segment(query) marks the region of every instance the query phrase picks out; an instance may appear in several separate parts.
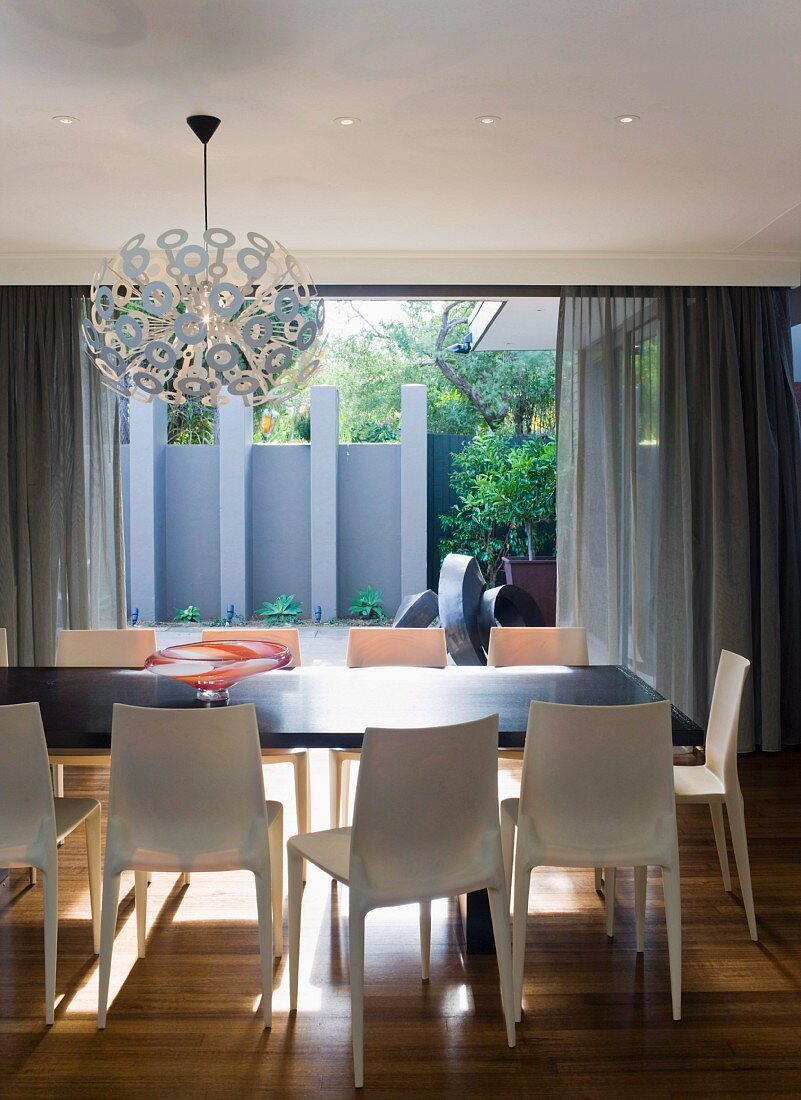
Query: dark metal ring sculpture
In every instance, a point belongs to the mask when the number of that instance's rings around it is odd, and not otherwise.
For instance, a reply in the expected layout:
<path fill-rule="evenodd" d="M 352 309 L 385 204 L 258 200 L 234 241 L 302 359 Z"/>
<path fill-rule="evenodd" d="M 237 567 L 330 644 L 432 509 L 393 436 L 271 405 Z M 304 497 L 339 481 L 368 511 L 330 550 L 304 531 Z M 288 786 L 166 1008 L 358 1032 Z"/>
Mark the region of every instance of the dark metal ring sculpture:
<path fill-rule="evenodd" d="M 540 627 L 544 625 L 544 619 L 538 604 L 528 592 L 516 585 L 505 584 L 485 591 L 482 596 L 478 613 L 478 624 L 483 647 L 488 653 L 490 630 L 494 627 Z"/>

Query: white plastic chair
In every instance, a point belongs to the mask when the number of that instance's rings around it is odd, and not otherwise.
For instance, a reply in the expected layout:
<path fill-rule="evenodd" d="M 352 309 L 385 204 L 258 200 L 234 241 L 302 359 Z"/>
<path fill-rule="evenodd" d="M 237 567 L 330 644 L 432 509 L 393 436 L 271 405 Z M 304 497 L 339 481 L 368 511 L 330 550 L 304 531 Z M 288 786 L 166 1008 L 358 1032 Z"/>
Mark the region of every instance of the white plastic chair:
<path fill-rule="evenodd" d="M 638 952 L 642 950 L 647 866 L 659 866 L 662 872 L 671 979 L 673 1018 L 681 1018 L 681 921 L 678 843 L 672 775 L 671 708 L 667 701 L 631 706 L 574 706 L 533 701 L 530 708 L 520 798 L 503 800 L 501 810 L 505 866 L 510 880 L 516 828 L 513 941 L 516 1019 L 521 1019 L 528 902 L 533 867 L 635 867 L 635 902 Z"/>
<path fill-rule="evenodd" d="M 749 931 L 752 941 L 758 939 L 752 890 L 743 801 L 737 769 L 737 741 L 741 703 L 750 662 L 737 654 L 723 650 L 719 662 L 707 728 L 705 765 L 699 766 L 674 766 L 674 785 L 677 804 L 704 803 L 709 805 L 715 841 L 726 893 L 732 890 L 723 811 L 725 803 L 732 839 L 732 844 Z M 612 935 L 614 918 L 615 881 L 614 870 L 610 869 L 606 874 L 606 891 L 607 933 Z"/>
<path fill-rule="evenodd" d="M 101 667 L 142 668 L 147 658 L 158 649 L 156 630 L 147 628 L 112 630 L 61 630 L 57 636 L 56 667 Z"/>
<path fill-rule="evenodd" d="M 290 764 L 293 768 L 298 828 L 299 833 L 308 833 L 310 828 L 310 780 L 308 751 L 304 749 L 286 751 L 270 749 L 261 751 L 264 765 Z M 239 638 L 272 641 L 285 645 L 292 652 L 292 662 L 287 668 L 302 667 L 302 656 L 299 630 L 295 627 L 284 628 L 211 628 L 202 630 L 202 641 L 210 641 Z"/>
<path fill-rule="evenodd" d="M 348 668 L 389 667 L 420 667 L 445 668 L 447 664 L 447 652 L 444 629 L 438 628 L 406 628 L 354 627 L 349 630 L 346 663 Z M 331 827 L 336 828 L 347 822 L 349 797 L 350 764 L 360 760 L 360 750 L 344 750 L 334 749 L 329 752 L 330 805 Z"/>
<path fill-rule="evenodd" d="M 255 876 L 261 961 L 263 1026 L 272 1026 L 272 954 L 282 953 L 282 804 L 265 801 L 256 713 L 253 704 L 190 710 L 143 708 L 114 704 L 107 835 L 103 883 L 103 904 L 99 978 L 98 1027 L 105 1028 L 111 963 L 122 871 L 135 871 L 135 898 L 139 957 L 145 956 L 147 873 L 153 871 L 205 871 L 250 870 Z"/>
<path fill-rule="evenodd" d="M 736 864 L 751 940 L 758 940 L 752 891 L 743 802 L 737 767 L 737 741 L 741 703 L 750 662 L 737 654 L 723 650 L 719 662 L 707 728 L 706 745 L 706 760 L 703 766 L 674 766 L 676 803 L 707 803 L 710 808 L 715 840 L 723 877 L 724 889 L 729 893 L 732 888 L 726 843 L 723 807 L 725 803 Z"/>
<path fill-rule="evenodd" d="M 65 629 L 58 632 L 55 667 L 97 667 L 142 668 L 146 659 L 158 649 L 156 630 L 148 628 L 88 630 Z M 53 763 L 51 767 L 54 790 L 57 796 L 64 796 L 64 780 L 63 763 Z M 89 765 L 105 763 L 102 759 L 88 757 L 83 760 L 76 757 L 72 763 Z"/>
<path fill-rule="evenodd" d="M 0 628 L 0 667 L 8 667 L 9 662 L 7 640 L 7 632 L 5 628 Z"/>
<path fill-rule="evenodd" d="M 589 664 L 586 629 L 582 628 L 550 627 L 493 627 L 490 631 L 488 658 L 488 667 L 500 667 L 534 665 L 573 665 L 584 666 Z"/>
<path fill-rule="evenodd" d="M 540 628 L 494 627 L 490 630 L 488 658 L 488 667 L 500 667 L 548 665 L 568 665 L 585 666 L 589 663 L 586 630 L 581 628 L 544 627 Z M 520 761 L 523 757 L 523 749 L 499 749 L 499 759 Z"/>
<path fill-rule="evenodd" d="M 81 824 L 85 824 L 94 953 L 98 953 L 100 942 L 100 893 L 101 871 L 100 842 L 100 802 L 91 798 L 54 798 L 50 778 L 46 743 L 38 702 L 0 706 L 0 866 L 30 868 L 32 884 L 36 881 L 36 871 L 41 870 L 43 877 L 45 971 L 45 1013 L 47 1026 L 54 1023 L 57 944 L 58 894 L 57 845 Z"/>
<path fill-rule="evenodd" d="M 352 828 L 333 829 L 291 838 L 288 842 L 290 1009 L 297 1010 L 301 903 L 302 899 L 301 862 L 306 858 L 349 888 L 349 944 L 353 1056 L 356 1088 L 363 1086 L 364 925 L 367 912 L 380 907 L 420 902 L 421 960 L 423 980 L 429 975 L 431 900 L 487 888 L 497 951 L 508 1045 L 515 1046 L 510 941 L 498 813 L 497 766 L 498 717 L 494 715 L 475 722 L 424 729 L 368 729 L 365 733 Z"/>

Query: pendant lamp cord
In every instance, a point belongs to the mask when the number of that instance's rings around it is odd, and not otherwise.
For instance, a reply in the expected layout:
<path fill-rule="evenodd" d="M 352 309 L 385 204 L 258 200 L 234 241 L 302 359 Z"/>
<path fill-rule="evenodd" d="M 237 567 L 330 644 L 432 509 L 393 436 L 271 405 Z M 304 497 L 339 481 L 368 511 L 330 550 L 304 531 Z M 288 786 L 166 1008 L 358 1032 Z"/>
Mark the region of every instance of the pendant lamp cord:
<path fill-rule="evenodd" d="M 204 212 L 205 230 L 208 231 L 208 207 L 207 184 L 207 143 L 203 143 L 203 176 L 204 198 Z"/>

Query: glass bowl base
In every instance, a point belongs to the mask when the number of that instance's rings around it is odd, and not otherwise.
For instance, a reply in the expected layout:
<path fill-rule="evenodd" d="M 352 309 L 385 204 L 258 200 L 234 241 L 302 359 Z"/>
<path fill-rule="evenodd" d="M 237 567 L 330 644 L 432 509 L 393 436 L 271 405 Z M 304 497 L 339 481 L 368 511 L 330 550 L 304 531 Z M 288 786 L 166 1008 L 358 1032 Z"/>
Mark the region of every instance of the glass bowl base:
<path fill-rule="evenodd" d="M 229 699 L 229 693 L 227 689 L 218 690 L 210 689 L 198 689 L 197 694 L 197 700 L 203 703 L 209 704 L 218 703 L 228 703 Z"/>

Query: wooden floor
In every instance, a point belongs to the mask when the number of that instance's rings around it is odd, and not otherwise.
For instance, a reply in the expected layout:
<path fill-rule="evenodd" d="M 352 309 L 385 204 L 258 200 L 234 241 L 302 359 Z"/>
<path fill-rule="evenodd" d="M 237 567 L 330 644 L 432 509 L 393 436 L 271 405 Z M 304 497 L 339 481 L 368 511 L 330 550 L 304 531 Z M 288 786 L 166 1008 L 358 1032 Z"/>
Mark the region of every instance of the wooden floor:
<path fill-rule="evenodd" d="M 523 1021 L 515 1051 L 506 1048 L 494 959 L 463 955 L 453 903 L 435 904 L 430 985 L 420 982 L 416 909 L 385 910 L 367 919 L 366 1097 L 649 1097 L 801 1097 L 801 750 L 777 756 L 751 756 L 741 761 L 761 944 L 750 943 L 739 897 L 723 893 L 708 814 L 697 806 L 680 808 L 684 932 L 683 1021 L 672 1023 L 661 889 L 654 875 L 649 881 L 648 930 L 645 958 L 635 954 L 631 877 L 620 873 L 617 937 L 606 939 L 601 906 L 588 872 L 537 871 L 532 881 Z M 297 1018 L 289 1018 L 286 961 L 276 966 L 273 1031 L 260 1028 L 258 953 L 252 880 L 246 875 L 195 876 L 189 888 L 179 889 L 176 875 L 156 875 L 150 891 L 148 956 L 136 960 L 131 877 L 124 878 L 107 1031 L 96 1032 L 97 967 L 92 951 L 81 834 L 69 839 L 60 854 L 60 932 L 55 1026 L 44 1027 L 41 892 L 18 870 L 0 890 L 0 1095 L 14 1097 L 264 1097 L 352 1096 L 347 969 L 347 893 L 311 869 L 304 905 L 300 1006 Z M 314 826 L 327 824 L 327 780 L 325 755 L 313 755 Z M 105 772 L 90 768 L 67 770 L 67 793 L 105 792 Z M 289 768 L 276 766 L 267 771 L 269 794 L 285 801 L 288 829 L 294 830 Z M 515 774 L 502 776 L 502 794 L 515 790 Z"/>

